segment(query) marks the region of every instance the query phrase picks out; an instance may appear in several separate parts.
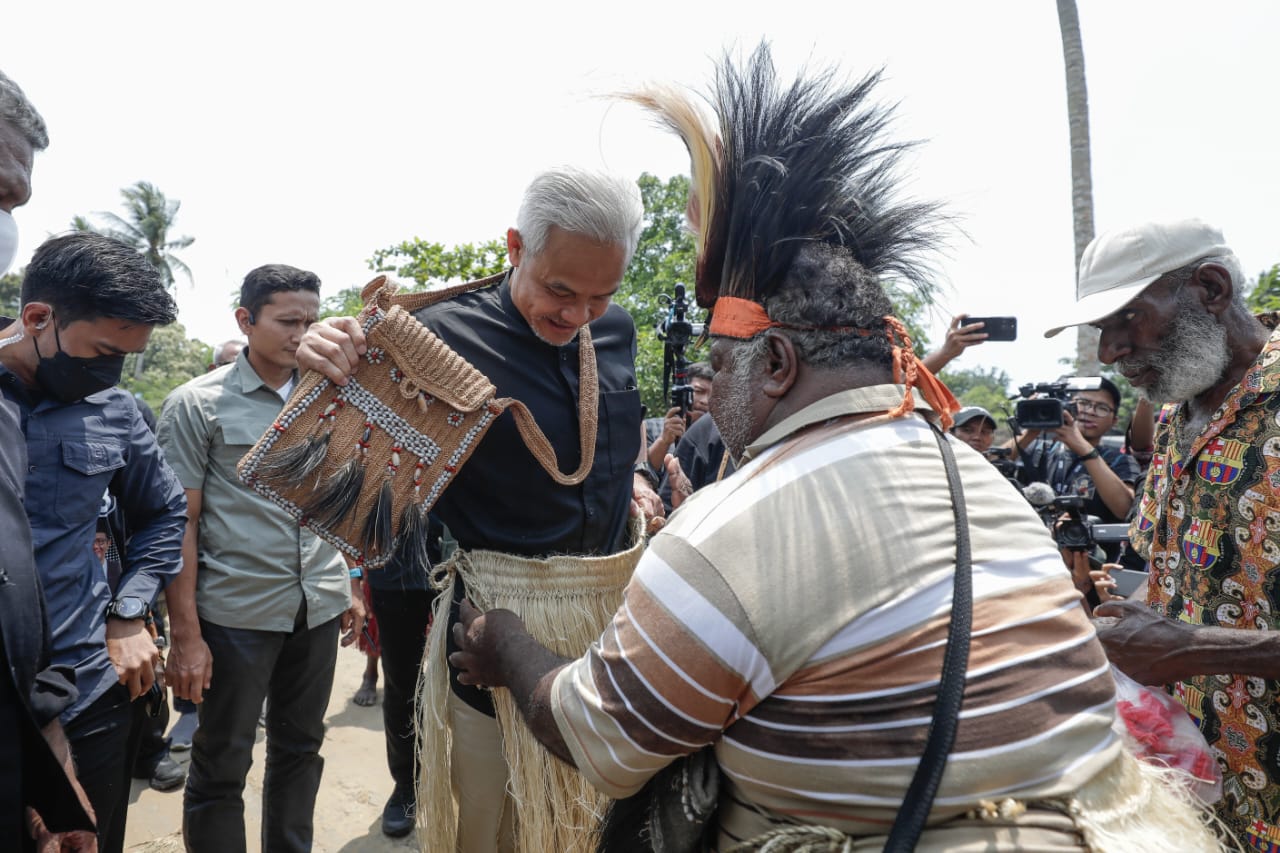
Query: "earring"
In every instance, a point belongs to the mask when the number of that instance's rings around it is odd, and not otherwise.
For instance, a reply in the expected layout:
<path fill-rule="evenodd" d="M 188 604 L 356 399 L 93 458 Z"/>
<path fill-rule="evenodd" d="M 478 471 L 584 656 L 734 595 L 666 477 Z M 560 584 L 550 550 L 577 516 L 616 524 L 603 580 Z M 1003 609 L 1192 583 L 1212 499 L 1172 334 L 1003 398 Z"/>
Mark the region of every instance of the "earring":
<path fill-rule="evenodd" d="M 48 322 L 47 320 L 40 322 L 36 324 L 35 328 L 39 330 L 43 329 L 47 326 Z"/>

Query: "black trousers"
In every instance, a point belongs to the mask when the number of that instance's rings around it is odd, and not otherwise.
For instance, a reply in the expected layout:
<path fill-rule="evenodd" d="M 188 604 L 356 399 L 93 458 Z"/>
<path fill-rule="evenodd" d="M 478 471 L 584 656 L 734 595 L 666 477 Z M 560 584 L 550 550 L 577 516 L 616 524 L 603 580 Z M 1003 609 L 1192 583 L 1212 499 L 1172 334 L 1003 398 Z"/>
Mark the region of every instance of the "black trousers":
<path fill-rule="evenodd" d="M 199 725 L 193 740 L 189 774 L 184 796 L 183 835 L 187 851 L 233 853 L 246 850 L 243 791 L 252 756 L 258 718 L 266 698 L 266 761 L 264 775 L 261 850 L 276 853 L 309 851 L 312 845 L 314 804 L 324 766 L 319 751 L 324 735 L 324 717 L 332 689 L 340 621 L 336 618 L 312 629 L 306 627 L 305 604 L 291 632 L 273 632 L 223 627 L 201 620 L 202 632 L 213 658 L 212 684 L 199 708 Z"/>
<path fill-rule="evenodd" d="M 64 726 L 77 770 L 77 776 L 95 812 L 98 828 L 99 853 L 120 853 L 123 849 L 127 809 L 132 781 L 131 772 L 143 730 L 146 713 L 144 700 L 130 701 L 127 687 L 117 682 Z"/>
<path fill-rule="evenodd" d="M 426 647 L 426 631 L 435 594 L 431 591 L 371 589 L 371 603 L 378 626 L 378 634 L 384 678 L 383 716 L 388 768 L 398 790 L 412 792 L 415 786 L 417 758 L 415 744 L 414 708 L 418 680 Z"/>

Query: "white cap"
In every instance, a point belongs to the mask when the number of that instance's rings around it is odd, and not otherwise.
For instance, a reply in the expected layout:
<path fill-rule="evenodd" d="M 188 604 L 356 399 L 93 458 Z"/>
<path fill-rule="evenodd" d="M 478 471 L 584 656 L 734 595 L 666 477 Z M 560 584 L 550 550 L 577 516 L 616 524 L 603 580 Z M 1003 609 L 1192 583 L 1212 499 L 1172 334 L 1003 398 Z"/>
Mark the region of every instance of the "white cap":
<path fill-rule="evenodd" d="M 1120 309 L 1149 285 L 1162 276 L 1203 258 L 1232 254 L 1220 230 L 1195 218 L 1169 222 L 1151 222 L 1131 227 L 1109 231 L 1096 237 L 1088 246 L 1081 257 L 1075 306 L 1066 313 L 1065 322 L 1045 332 L 1045 337 L 1051 337 L 1068 327 L 1099 321 Z"/>

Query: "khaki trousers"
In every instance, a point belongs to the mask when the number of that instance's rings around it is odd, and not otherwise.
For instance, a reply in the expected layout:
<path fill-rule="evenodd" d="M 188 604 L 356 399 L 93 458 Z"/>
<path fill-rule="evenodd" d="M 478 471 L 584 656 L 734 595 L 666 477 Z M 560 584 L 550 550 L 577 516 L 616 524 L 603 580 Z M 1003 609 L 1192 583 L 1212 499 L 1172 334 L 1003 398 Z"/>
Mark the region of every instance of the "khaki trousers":
<path fill-rule="evenodd" d="M 448 699 L 448 707 L 452 729 L 451 766 L 452 789 L 458 812 L 457 850 L 461 853 L 514 853 L 514 804 L 508 791 L 508 768 L 502 752 L 501 736 L 496 720 L 472 708 L 450 691 Z"/>

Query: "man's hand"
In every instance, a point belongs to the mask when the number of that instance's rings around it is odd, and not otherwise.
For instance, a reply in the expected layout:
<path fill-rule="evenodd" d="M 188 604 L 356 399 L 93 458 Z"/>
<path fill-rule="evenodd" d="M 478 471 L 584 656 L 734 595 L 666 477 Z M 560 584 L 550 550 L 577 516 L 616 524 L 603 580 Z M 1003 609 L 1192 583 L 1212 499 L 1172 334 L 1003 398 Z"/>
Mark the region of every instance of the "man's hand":
<path fill-rule="evenodd" d="M 949 360 L 958 356 L 967 348 L 984 342 L 988 337 L 982 322 L 966 323 L 968 314 L 961 314 L 954 317 L 947 331 L 944 343 L 941 350 Z"/>
<path fill-rule="evenodd" d="M 311 325 L 301 339 L 296 355 L 299 367 L 304 370 L 316 370 L 338 385 L 347 385 L 347 378 L 355 371 L 359 358 L 366 350 L 366 343 L 363 331 L 354 317 L 332 317 Z"/>
<path fill-rule="evenodd" d="M 171 631 L 171 644 L 166 668 L 168 683 L 172 688 L 175 696 L 199 704 L 203 701 L 203 692 L 209 689 L 212 679 L 213 661 L 210 649 L 199 633 L 182 640 L 176 631 Z"/>
<path fill-rule="evenodd" d="M 1092 584 L 1101 602 L 1125 600 L 1125 597 L 1114 593 L 1116 582 L 1110 574 L 1112 568 L 1121 568 L 1120 564 L 1110 563 L 1104 563 L 1101 569 L 1090 569 L 1089 576 Z"/>
<path fill-rule="evenodd" d="M 60 833 L 51 832 L 39 814 L 31 808 L 26 808 L 27 827 L 31 838 L 35 841 L 37 853 L 97 853 L 98 849 L 96 833 L 82 830 Z"/>
<path fill-rule="evenodd" d="M 660 497 L 654 489 L 648 478 L 644 474 L 637 472 L 633 476 L 633 498 L 631 504 L 631 516 L 634 517 L 642 511 L 648 520 L 651 528 L 650 532 L 655 532 L 653 523 L 655 520 L 661 522 L 665 517 L 665 510 Z M 657 524 L 655 529 L 660 529 L 661 524 Z"/>
<path fill-rule="evenodd" d="M 1087 454 L 1095 448 L 1080 432 L 1071 413 L 1063 410 L 1063 426 L 1057 428 L 1052 431 L 1056 438 L 1076 454 L 1080 456 Z"/>
<path fill-rule="evenodd" d="M 678 441 L 683 435 L 687 426 L 678 406 L 669 409 L 665 416 L 661 438 L 665 445 L 669 447 Z"/>
<path fill-rule="evenodd" d="M 937 350 L 926 355 L 922 361 L 931 372 L 938 373 L 951 361 L 957 357 L 968 347 L 979 344 L 986 340 L 988 335 L 983 329 L 983 323 L 965 324 L 968 314 L 961 314 L 953 317 L 943 345 Z"/>
<path fill-rule="evenodd" d="M 340 629 L 343 633 L 341 640 L 341 646 L 346 647 L 355 643 L 364 629 L 367 621 L 367 615 L 364 604 L 363 594 L 359 580 L 353 578 L 351 586 L 351 606 L 341 615 Z"/>
<path fill-rule="evenodd" d="M 106 622 L 106 642 L 108 655 L 117 673 L 119 682 L 127 686 L 132 700 L 147 692 L 155 680 L 155 667 L 159 661 L 160 653 L 143 620 L 139 619 L 127 620 L 108 618 Z"/>
<path fill-rule="evenodd" d="M 509 610 L 497 609 L 482 613 L 465 599 L 460 603 L 459 620 L 452 626 L 453 638 L 459 650 L 449 655 L 449 662 L 459 670 L 459 681 L 464 684 L 486 687 L 503 687 L 508 686 L 502 670 L 502 644 L 512 636 L 528 636 L 524 623 L 517 614 Z"/>
<path fill-rule="evenodd" d="M 1154 686 L 1168 684 L 1194 674 L 1181 659 L 1185 650 L 1191 645 L 1196 631 L 1194 627 L 1159 615 L 1144 603 L 1128 600 L 1106 602 L 1095 609 L 1095 627 L 1109 659 L 1115 666 L 1141 684 Z"/>
<path fill-rule="evenodd" d="M 668 481 L 671 486 L 671 501 L 673 510 L 679 507 L 694 491 L 691 481 L 683 471 L 678 459 L 670 454 L 665 457 L 665 468 Z"/>

